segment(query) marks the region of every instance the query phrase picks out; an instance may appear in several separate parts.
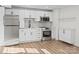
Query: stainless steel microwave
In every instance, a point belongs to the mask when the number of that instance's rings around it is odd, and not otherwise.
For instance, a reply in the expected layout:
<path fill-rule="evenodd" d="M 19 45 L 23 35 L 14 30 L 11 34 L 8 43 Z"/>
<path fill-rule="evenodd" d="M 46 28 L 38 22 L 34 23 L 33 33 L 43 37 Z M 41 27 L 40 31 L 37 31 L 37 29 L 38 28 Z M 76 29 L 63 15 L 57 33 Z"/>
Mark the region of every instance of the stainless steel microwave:
<path fill-rule="evenodd" d="M 40 17 L 40 21 L 50 21 L 50 18 L 48 17 Z"/>

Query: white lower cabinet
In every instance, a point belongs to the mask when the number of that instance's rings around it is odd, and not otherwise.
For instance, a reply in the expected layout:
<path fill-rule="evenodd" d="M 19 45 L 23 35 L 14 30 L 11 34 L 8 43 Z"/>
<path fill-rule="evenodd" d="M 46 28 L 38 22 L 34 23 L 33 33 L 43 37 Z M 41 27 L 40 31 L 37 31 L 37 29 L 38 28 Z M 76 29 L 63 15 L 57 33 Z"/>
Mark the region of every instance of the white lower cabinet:
<path fill-rule="evenodd" d="M 26 37 L 25 36 L 26 34 L 24 29 L 20 29 L 19 32 L 19 40 L 20 42 L 24 42 Z"/>
<path fill-rule="evenodd" d="M 19 38 L 21 42 L 30 42 L 37 41 L 41 41 L 42 35 L 41 29 L 37 28 L 35 29 L 20 29 L 19 32 Z"/>
<path fill-rule="evenodd" d="M 38 29 L 31 29 L 31 37 L 33 40 L 34 41 L 40 41 L 42 37 L 42 34 L 41 29 L 37 28 Z"/>
<path fill-rule="evenodd" d="M 73 29 L 60 29 L 59 34 L 59 39 L 62 41 L 72 44 L 74 44 L 75 38 L 75 30 Z"/>

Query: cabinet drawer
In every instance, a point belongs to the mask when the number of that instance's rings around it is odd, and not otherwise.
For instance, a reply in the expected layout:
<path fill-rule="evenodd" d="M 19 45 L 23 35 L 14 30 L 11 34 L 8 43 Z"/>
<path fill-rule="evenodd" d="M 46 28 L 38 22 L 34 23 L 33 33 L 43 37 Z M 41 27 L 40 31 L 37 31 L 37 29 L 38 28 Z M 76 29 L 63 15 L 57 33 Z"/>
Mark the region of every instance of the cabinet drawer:
<path fill-rule="evenodd" d="M 37 37 L 33 38 L 33 41 L 40 41 L 41 39 L 41 37 Z"/>
<path fill-rule="evenodd" d="M 34 33 L 31 35 L 36 36 L 41 36 L 41 34 L 36 34 Z"/>
<path fill-rule="evenodd" d="M 41 38 L 41 36 L 37 36 L 36 38 Z"/>
<path fill-rule="evenodd" d="M 40 35 L 42 33 L 34 33 L 32 34 Z"/>
<path fill-rule="evenodd" d="M 36 35 L 32 35 L 32 37 L 42 37 L 40 35 L 38 36 Z"/>

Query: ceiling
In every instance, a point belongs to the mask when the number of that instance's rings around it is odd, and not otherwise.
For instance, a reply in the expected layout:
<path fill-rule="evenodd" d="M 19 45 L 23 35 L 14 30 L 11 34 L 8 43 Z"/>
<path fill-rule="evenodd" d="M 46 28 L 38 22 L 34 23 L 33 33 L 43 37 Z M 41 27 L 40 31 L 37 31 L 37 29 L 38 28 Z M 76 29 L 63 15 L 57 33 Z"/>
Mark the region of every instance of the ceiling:
<path fill-rule="evenodd" d="M 47 10 L 51 10 L 59 8 L 64 8 L 72 6 L 73 5 L 5 5 L 5 7 L 9 7 L 12 8 L 10 7 L 15 8 L 27 8 L 38 9 Z"/>
<path fill-rule="evenodd" d="M 30 8 L 34 8 L 43 9 L 52 10 L 58 8 L 62 8 L 72 6 L 70 5 L 13 5 L 17 7 Z"/>

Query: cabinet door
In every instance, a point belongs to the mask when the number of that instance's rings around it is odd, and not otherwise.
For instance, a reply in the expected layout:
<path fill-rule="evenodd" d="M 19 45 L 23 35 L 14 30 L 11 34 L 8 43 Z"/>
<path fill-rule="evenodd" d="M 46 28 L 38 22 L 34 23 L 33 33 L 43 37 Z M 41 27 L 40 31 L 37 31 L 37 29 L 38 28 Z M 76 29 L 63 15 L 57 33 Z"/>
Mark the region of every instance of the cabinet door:
<path fill-rule="evenodd" d="M 25 41 L 27 42 L 31 42 L 30 38 L 31 39 L 30 29 L 25 29 L 25 34 L 26 32 L 25 38 L 26 36 Z"/>
<path fill-rule="evenodd" d="M 5 12 L 6 15 L 11 15 L 12 11 L 13 13 L 12 9 L 6 9 Z"/>
<path fill-rule="evenodd" d="M 6 9 L 5 14 L 8 15 L 19 15 L 19 10 L 13 9 Z"/>
<path fill-rule="evenodd" d="M 59 40 L 63 40 L 62 41 L 64 40 L 63 35 L 63 29 L 59 29 Z"/>
<path fill-rule="evenodd" d="M 60 32 L 59 37 L 60 35 L 60 40 L 61 40 L 68 43 L 73 44 L 74 40 L 72 39 L 75 37 L 72 37 L 74 33 L 75 32 L 71 29 L 62 29 Z"/>
<path fill-rule="evenodd" d="M 52 20 L 52 12 L 45 12 L 45 16 L 49 17 L 51 22 Z"/>
<path fill-rule="evenodd" d="M 40 15 L 38 11 L 30 11 L 30 14 L 32 18 L 35 18 L 35 21 L 40 21 L 40 16 L 38 15 Z"/>
<path fill-rule="evenodd" d="M 51 22 L 52 20 L 53 22 L 53 18 L 52 14 L 53 16 L 52 12 L 49 12 L 48 14 Z"/>
<path fill-rule="evenodd" d="M 64 38 L 65 40 L 64 39 L 65 42 L 72 43 L 71 36 L 71 31 L 69 30 L 63 29 Z"/>
<path fill-rule="evenodd" d="M 35 15 L 36 17 L 36 12 L 34 11 L 30 11 L 30 14 L 32 18 L 36 18 Z"/>
<path fill-rule="evenodd" d="M 20 18 L 21 19 L 23 20 L 20 20 L 20 28 L 24 28 L 24 19 Z"/>
<path fill-rule="evenodd" d="M 24 15 L 24 10 L 20 10 L 19 13 L 19 18 L 20 24 L 20 28 L 24 28 L 24 19 L 25 13 Z"/>
<path fill-rule="evenodd" d="M 25 36 L 26 34 L 24 29 L 20 29 L 19 32 L 19 38 L 20 42 L 25 42 Z"/>
<path fill-rule="evenodd" d="M 13 9 L 13 15 L 19 15 L 19 10 Z"/>
<path fill-rule="evenodd" d="M 31 12 L 28 10 L 24 10 L 24 12 L 25 16 L 23 17 L 28 18 L 29 18 L 30 15 L 31 17 Z"/>

